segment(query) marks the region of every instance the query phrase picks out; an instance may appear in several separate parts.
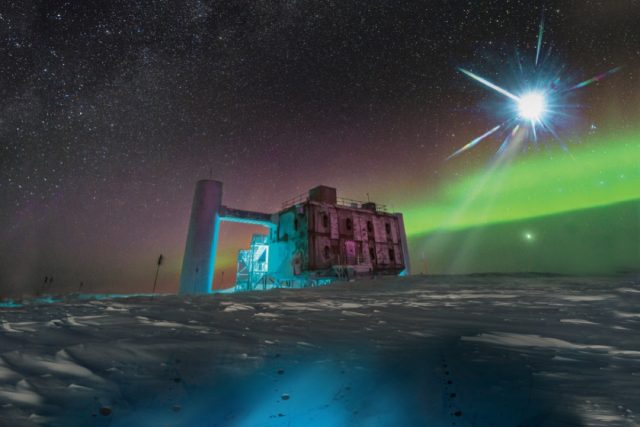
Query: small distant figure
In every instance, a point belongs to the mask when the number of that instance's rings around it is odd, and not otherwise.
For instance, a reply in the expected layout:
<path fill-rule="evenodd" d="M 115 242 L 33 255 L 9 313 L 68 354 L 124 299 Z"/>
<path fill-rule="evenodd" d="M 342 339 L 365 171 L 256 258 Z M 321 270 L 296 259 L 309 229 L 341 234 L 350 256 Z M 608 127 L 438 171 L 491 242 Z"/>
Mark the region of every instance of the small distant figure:
<path fill-rule="evenodd" d="M 45 275 L 43 283 L 39 289 L 37 290 L 37 294 L 39 295 L 44 293 L 46 289 L 49 279 L 49 277 Z"/>
<path fill-rule="evenodd" d="M 154 281 L 152 293 L 155 294 L 156 290 L 157 282 L 159 271 L 159 269 L 163 262 L 163 258 L 164 259 L 162 254 L 161 253 L 157 261 L 157 267 Z"/>
<path fill-rule="evenodd" d="M 43 285 L 41 293 L 43 293 L 47 291 L 49 288 L 50 290 L 53 282 L 53 276 L 45 276 Z"/>
<path fill-rule="evenodd" d="M 78 291 L 80 292 L 80 290 L 81 292 L 84 286 L 84 283 L 81 281 L 79 285 Z"/>

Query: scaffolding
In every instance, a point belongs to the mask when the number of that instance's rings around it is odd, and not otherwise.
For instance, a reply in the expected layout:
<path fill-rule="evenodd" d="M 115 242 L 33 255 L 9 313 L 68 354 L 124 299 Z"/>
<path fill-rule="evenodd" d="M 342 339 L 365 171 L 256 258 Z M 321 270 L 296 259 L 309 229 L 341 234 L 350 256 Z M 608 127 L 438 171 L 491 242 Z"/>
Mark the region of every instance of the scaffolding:
<path fill-rule="evenodd" d="M 268 270 L 268 262 L 269 254 L 268 235 L 256 234 L 252 236 L 249 249 L 238 251 L 237 272 L 235 290 L 242 291 L 247 291 L 255 289 L 258 284 L 265 280 Z"/>

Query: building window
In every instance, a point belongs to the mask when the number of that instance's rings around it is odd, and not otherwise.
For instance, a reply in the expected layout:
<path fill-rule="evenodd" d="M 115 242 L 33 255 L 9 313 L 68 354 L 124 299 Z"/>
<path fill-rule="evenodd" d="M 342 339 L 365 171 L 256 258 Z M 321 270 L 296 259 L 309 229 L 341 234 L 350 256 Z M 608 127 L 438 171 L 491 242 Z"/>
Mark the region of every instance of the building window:
<path fill-rule="evenodd" d="M 373 225 L 371 221 L 367 221 L 367 231 L 370 233 L 374 232 L 373 231 Z"/>
<path fill-rule="evenodd" d="M 391 227 L 390 223 L 385 223 L 385 229 L 387 234 L 391 234 Z"/>
<path fill-rule="evenodd" d="M 376 258 L 375 248 L 371 247 L 369 249 L 369 253 L 371 262 L 373 262 Z"/>
<path fill-rule="evenodd" d="M 330 227 L 329 226 L 329 220 L 328 215 L 324 214 L 323 213 L 322 219 L 322 223 L 324 228 Z"/>
<path fill-rule="evenodd" d="M 352 220 L 351 218 L 347 218 L 346 221 L 346 229 L 349 231 L 353 230 L 352 229 Z"/>
<path fill-rule="evenodd" d="M 331 259 L 330 258 L 330 250 L 329 246 L 325 246 L 324 249 L 324 258 L 327 260 Z"/>
<path fill-rule="evenodd" d="M 299 222 L 297 218 L 294 221 L 294 228 L 297 232 L 299 226 Z"/>
<path fill-rule="evenodd" d="M 395 253 L 394 249 L 390 248 L 389 251 L 389 258 L 391 263 L 395 263 Z"/>

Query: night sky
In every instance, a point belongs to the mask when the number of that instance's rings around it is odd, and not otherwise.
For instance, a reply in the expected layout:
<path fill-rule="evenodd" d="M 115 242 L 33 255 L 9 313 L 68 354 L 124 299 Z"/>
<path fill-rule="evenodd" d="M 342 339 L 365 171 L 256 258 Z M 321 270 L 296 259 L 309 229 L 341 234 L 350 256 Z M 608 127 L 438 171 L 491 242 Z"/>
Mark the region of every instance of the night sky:
<path fill-rule="evenodd" d="M 2 1 L 0 22 L 0 294 L 38 292 L 45 276 L 54 276 L 54 292 L 77 290 L 81 281 L 85 291 L 150 291 L 159 253 L 166 255 L 160 274 L 160 291 L 176 291 L 195 181 L 210 177 L 225 182 L 224 204 L 239 208 L 275 212 L 283 201 L 319 184 L 336 186 L 341 196 L 378 201 L 405 213 L 418 270 L 428 264 L 421 249 L 425 234 L 439 225 L 420 226 L 426 207 L 439 202 L 438 193 L 484 165 L 499 143 L 494 141 L 445 163 L 446 156 L 486 130 L 491 120 L 486 107 L 496 96 L 456 71 L 458 66 L 471 69 L 497 81 L 507 82 L 516 54 L 533 59 L 540 17 L 545 19 L 544 49 L 565 69 L 566 78 L 578 82 L 620 65 L 623 70 L 579 93 L 580 109 L 567 137 L 577 146 L 583 136 L 596 145 L 618 140 L 626 147 L 637 147 L 640 136 L 640 2 L 634 0 L 504 1 L 195 1 L 24 1 Z M 225 270 L 224 287 L 233 283 L 235 251 L 246 244 L 255 227 L 224 224 L 216 278 Z M 439 271 L 551 269 L 555 266 L 524 257 L 526 264 L 495 261 L 487 265 L 470 263 L 466 268 L 440 267 Z M 602 222 L 619 221 L 619 235 L 635 240 L 634 209 L 622 215 L 619 208 Z M 578 239 L 589 239 L 591 228 L 585 227 Z M 622 243 L 623 251 L 633 251 L 634 243 Z M 509 242 L 500 242 L 509 253 Z"/>

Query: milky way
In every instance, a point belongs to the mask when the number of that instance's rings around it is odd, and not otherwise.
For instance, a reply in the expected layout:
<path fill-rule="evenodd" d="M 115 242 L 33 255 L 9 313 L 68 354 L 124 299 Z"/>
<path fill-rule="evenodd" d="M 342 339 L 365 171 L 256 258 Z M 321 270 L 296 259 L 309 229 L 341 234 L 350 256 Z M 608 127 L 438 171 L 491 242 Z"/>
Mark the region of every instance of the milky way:
<path fill-rule="evenodd" d="M 451 151 L 474 138 L 489 113 L 472 107 L 487 93 L 451 70 L 472 64 L 482 75 L 495 80 L 516 54 L 534 55 L 540 16 L 545 15 L 545 41 L 561 50 L 562 58 L 579 76 L 620 65 L 625 69 L 576 101 L 584 107 L 573 137 L 635 126 L 639 115 L 640 37 L 637 28 L 640 11 L 635 2 L 573 1 L 360 1 L 338 2 L 292 1 L 273 2 L 253 1 L 38 1 L 4 2 L 0 6 L 0 207 L 0 289 L 4 292 L 31 292 L 40 288 L 44 276 L 54 276 L 58 290 L 75 290 L 81 282 L 93 290 L 143 290 L 151 286 L 159 252 L 167 259 L 160 274 L 160 290 L 172 291 L 176 288 L 193 188 L 196 180 L 210 176 L 225 182 L 225 202 L 233 207 L 270 211 L 278 210 L 281 201 L 319 184 L 335 185 L 343 196 L 361 199 L 369 196 L 398 210 L 428 201 L 430 192 L 486 160 L 487 150 L 444 163 Z M 233 255 L 255 229 L 230 226 L 222 235 L 221 268 L 233 277 Z"/>

